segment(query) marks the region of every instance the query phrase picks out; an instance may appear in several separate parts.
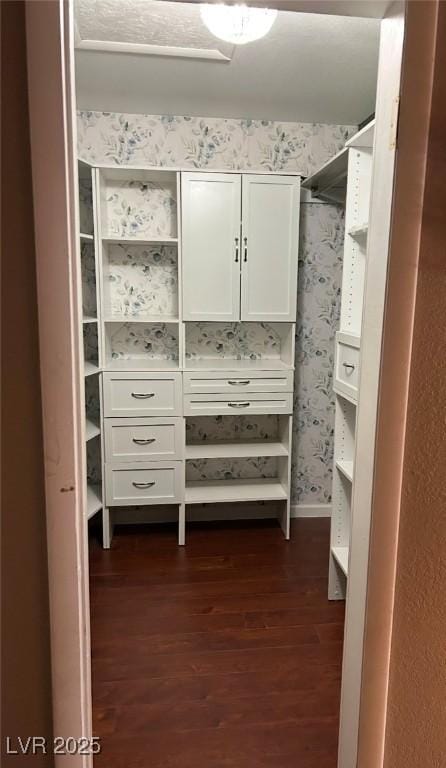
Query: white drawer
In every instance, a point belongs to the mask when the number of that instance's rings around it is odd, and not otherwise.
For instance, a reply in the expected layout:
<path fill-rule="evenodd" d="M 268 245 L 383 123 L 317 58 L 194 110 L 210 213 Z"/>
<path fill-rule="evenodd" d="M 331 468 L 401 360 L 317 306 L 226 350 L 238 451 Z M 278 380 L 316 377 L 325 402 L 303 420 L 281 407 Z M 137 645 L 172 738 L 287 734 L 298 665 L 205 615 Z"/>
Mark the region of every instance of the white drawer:
<path fill-rule="evenodd" d="M 105 419 L 105 456 L 107 462 L 116 462 L 162 460 L 181 460 L 183 456 L 183 447 L 184 443 L 183 428 L 184 420 L 179 418 L 172 418 L 166 417 L 161 419 L 153 418 L 111 418 Z"/>
<path fill-rule="evenodd" d="M 157 463 L 142 463 L 131 466 L 125 463 L 114 464 L 106 463 L 105 467 L 106 483 L 106 506 L 119 506 L 179 503 L 183 495 L 182 480 L 184 473 L 182 462 L 159 462 Z"/>
<path fill-rule="evenodd" d="M 239 393 L 230 398 L 224 395 L 210 394 L 184 395 L 184 416 L 200 415 L 243 414 L 258 414 L 281 413 L 288 414 L 292 413 L 293 403 L 292 393 L 265 394 L 254 393 L 244 397 Z"/>
<path fill-rule="evenodd" d="M 335 373 L 334 390 L 356 403 L 358 395 L 359 371 L 359 366 L 360 352 L 359 348 L 338 341 L 336 342 L 335 365 Z"/>
<path fill-rule="evenodd" d="M 228 371 L 223 372 L 184 372 L 183 377 L 185 394 L 207 393 L 254 392 L 260 393 L 265 392 L 293 392 L 293 371 L 239 371 Z"/>
<path fill-rule="evenodd" d="M 129 373 L 103 373 L 104 401 L 104 413 L 106 417 L 119 416 L 182 416 L 182 382 L 180 373 Z"/>

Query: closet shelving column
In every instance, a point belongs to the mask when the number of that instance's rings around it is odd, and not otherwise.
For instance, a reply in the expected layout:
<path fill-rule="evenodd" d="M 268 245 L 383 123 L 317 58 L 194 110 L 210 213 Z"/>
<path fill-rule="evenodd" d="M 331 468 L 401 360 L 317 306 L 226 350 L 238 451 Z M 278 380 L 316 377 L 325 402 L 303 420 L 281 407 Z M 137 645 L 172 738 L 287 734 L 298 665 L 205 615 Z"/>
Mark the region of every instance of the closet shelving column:
<path fill-rule="evenodd" d="M 184 461 L 184 423 L 182 417 L 182 390 L 183 330 L 181 324 L 181 294 L 179 287 L 181 260 L 179 213 L 179 174 L 172 170 L 100 167 L 96 170 L 102 319 L 101 335 L 104 352 L 103 377 L 106 495 L 111 507 L 144 506 L 155 504 L 179 504 L 179 539 L 184 541 Z"/>
<path fill-rule="evenodd" d="M 313 195 L 338 204 L 345 198 L 345 233 L 342 284 L 340 330 L 336 333 L 335 350 L 334 390 L 336 399 L 335 417 L 334 458 L 329 573 L 329 599 L 345 599 L 348 574 L 352 521 L 355 511 L 352 506 L 354 476 L 356 416 L 359 393 L 359 377 L 361 350 L 361 329 L 363 309 L 365 275 L 367 266 L 367 241 L 370 197 L 374 124 L 373 120 L 346 143 L 345 149 L 304 182 L 304 186 L 312 190 Z"/>
<path fill-rule="evenodd" d="M 104 504 L 105 494 L 102 470 L 103 438 L 101 427 L 101 388 L 100 375 L 102 360 L 102 351 L 99 325 L 100 317 L 100 296 L 95 219 L 95 186 L 94 169 L 87 163 L 79 161 L 78 166 L 80 249 L 82 288 L 82 333 L 84 356 L 85 418 L 86 461 L 87 471 L 87 506 L 84 514 L 87 521 L 102 510 L 104 530 L 108 529 L 108 510 Z"/>

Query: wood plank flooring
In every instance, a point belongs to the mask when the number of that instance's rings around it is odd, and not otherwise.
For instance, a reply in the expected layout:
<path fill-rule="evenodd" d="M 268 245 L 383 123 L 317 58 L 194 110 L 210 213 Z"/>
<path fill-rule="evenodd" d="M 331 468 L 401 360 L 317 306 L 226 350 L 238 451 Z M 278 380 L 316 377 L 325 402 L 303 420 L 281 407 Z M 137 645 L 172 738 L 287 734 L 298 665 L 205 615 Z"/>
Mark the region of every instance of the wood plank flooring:
<path fill-rule="evenodd" d="M 91 544 L 91 585 L 93 708 L 94 733 L 102 739 L 102 753 L 95 758 L 95 768 L 336 768 L 337 738 L 344 610 L 344 604 L 327 602 L 329 525 L 327 520 L 293 520 L 291 542 L 286 542 L 274 521 L 198 524 L 188 527 L 187 548 L 177 548 L 174 527 L 118 527 L 111 550 L 104 552 L 93 538 Z"/>

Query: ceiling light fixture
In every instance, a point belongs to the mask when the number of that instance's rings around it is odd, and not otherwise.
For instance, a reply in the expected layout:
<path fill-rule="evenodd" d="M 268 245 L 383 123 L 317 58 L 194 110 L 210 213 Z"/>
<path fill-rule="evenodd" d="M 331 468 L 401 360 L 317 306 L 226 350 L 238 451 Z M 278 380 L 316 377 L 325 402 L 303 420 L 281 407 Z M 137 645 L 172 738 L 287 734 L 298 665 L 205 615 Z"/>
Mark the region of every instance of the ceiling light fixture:
<path fill-rule="evenodd" d="M 218 38 L 230 43 L 240 45 L 255 41 L 265 36 L 270 30 L 277 16 L 277 10 L 249 7 L 245 5 L 226 5 L 222 3 L 207 3 L 200 5 L 201 18 L 210 32 Z"/>

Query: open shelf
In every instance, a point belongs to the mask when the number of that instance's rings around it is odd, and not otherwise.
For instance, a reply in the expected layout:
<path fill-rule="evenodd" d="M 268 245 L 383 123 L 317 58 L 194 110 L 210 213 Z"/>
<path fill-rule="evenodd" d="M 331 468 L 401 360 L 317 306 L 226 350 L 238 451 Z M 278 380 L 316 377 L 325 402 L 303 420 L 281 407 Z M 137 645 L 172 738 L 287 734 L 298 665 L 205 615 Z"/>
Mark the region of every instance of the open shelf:
<path fill-rule="evenodd" d="M 178 324 L 180 318 L 166 315 L 153 316 L 147 315 L 108 315 L 104 317 L 104 322 L 109 323 L 149 323 L 166 323 L 168 324 L 173 323 Z"/>
<path fill-rule="evenodd" d="M 91 242 L 95 239 L 94 238 L 93 234 L 90 234 L 82 232 L 80 234 L 80 238 L 82 242 Z"/>
<path fill-rule="evenodd" d="M 103 298 L 103 312 L 106 321 L 117 322 L 179 322 L 178 249 L 167 241 L 148 241 L 107 239 L 103 241 L 102 252 Z"/>
<path fill-rule="evenodd" d="M 123 237 L 115 236 L 113 237 L 103 237 L 102 242 L 106 244 L 135 245 L 174 245 L 178 244 L 178 237 L 155 237 L 147 239 L 136 237 Z"/>
<path fill-rule="evenodd" d="M 353 226 L 349 229 L 348 234 L 352 237 L 356 239 L 366 239 L 368 232 L 368 221 L 360 224 Z"/>
<path fill-rule="evenodd" d="M 374 135 L 375 123 L 375 119 L 372 119 L 369 123 L 362 128 L 355 134 L 346 142 L 346 147 L 373 148 Z"/>
<path fill-rule="evenodd" d="M 101 489 L 99 485 L 88 484 L 87 487 L 87 505 L 86 514 L 87 520 L 94 516 L 97 512 L 101 510 L 103 506 L 101 495 Z"/>
<path fill-rule="evenodd" d="M 123 322 L 115 321 L 105 323 L 105 340 L 106 362 L 105 367 L 109 370 L 179 370 L 180 364 L 179 339 L 179 323 L 136 322 L 131 319 L 127 319 Z"/>
<path fill-rule="evenodd" d="M 125 168 L 103 168 L 100 172 L 100 185 L 101 235 L 103 242 L 124 243 L 176 243 L 178 235 L 177 190 L 177 175 L 174 171 L 159 169 L 154 171 Z"/>
<path fill-rule="evenodd" d="M 331 548 L 331 552 L 333 557 L 341 569 L 345 576 L 348 576 L 348 567 L 349 551 L 349 547 L 345 546 L 336 546 Z"/>
<path fill-rule="evenodd" d="M 203 358 L 194 360 L 186 359 L 186 370 L 197 371 L 201 370 L 205 371 L 224 370 L 238 371 L 261 370 L 292 370 L 293 366 L 286 363 L 278 358 L 264 358 L 252 360 L 246 358 L 241 360 L 230 358 L 231 359 L 224 358 L 220 359 L 216 358 Z"/>
<path fill-rule="evenodd" d="M 213 322 L 191 321 L 185 323 L 185 335 L 186 353 L 185 368 L 192 371 L 203 370 L 291 370 L 294 364 L 294 323 L 258 322 Z"/>
<path fill-rule="evenodd" d="M 87 418 L 85 428 L 86 440 L 87 442 L 97 436 L 101 433 L 100 427 L 94 422 L 90 419 Z"/>
<path fill-rule="evenodd" d="M 353 481 L 353 461 L 343 460 L 337 460 L 336 465 L 337 469 L 351 482 Z"/>
<path fill-rule="evenodd" d="M 261 457 L 288 456 L 287 446 L 278 441 L 258 440 L 240 442 L 234 441 L 193 444 L 186 445 L 186 451 L 185 455 L 186 459 L 238 458 L 255 457 Z"/>
<path fill-rule="evenodd" d="M 218 503 L 223 502 L 258 501 L 282 500 L 287 499 L 287 491 L 277 479 L 263 479 L 211 481 L 186 482 L 185 498 L 186 504 Z"/>
<path fill-rule="evenodd" d="M 321 199 L 336 203 L 344 203 L 346 194 L 346 188 L 348 161 L 348 149 L 344 148 L 315 172 L 303 181 L 302 187 L 311 191 L 312 195 Z"/>
<path fill-rule="evenodd" d="M 96 323 L 98 318 L 90 315 L 84 315 L 82 319 L 83 324 L 94 323 Z"/>
<path fill-rule="evenodd" d="M 90 376 L 99 372 L 100 370 L 99 366 L 89 361 L 85 361 L 84 366 L 84 373 L 85 377 Z"/>
<path fill-rule="evenodd" d="M 180 370 L 178 360 L 145 359 L 139 358 L 132 359 L 118 358 L 108 362 L 104 367 L 103 370 L 107 372 L 120 371 L 165 371 Z"/>

